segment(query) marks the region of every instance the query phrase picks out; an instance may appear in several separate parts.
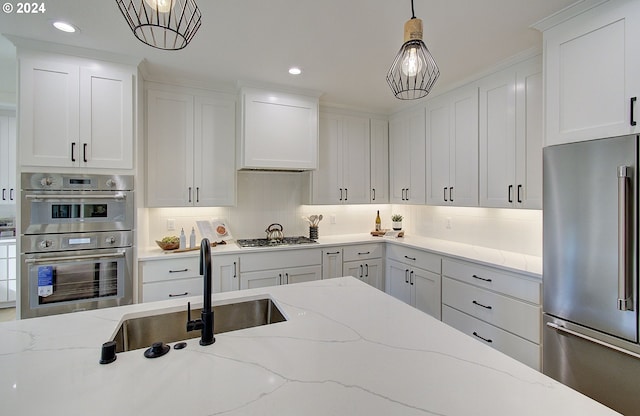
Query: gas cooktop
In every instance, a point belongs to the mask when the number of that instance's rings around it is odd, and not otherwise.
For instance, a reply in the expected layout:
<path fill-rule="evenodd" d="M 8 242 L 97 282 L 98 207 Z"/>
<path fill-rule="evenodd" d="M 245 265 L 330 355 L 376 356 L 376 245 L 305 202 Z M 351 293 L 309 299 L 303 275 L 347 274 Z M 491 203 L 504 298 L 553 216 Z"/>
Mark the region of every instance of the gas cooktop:
<path fill-rule="evenodd" d="M 252 239 L 241 239 L 235 241 L 241 247 L 270 247 L 288 245 L 317 244 L 317 242 L 308 238 L 304 236 L 299 236 L 295 237 L 286 237 L 282 239 L 271 240 L 266 238 Z"/>

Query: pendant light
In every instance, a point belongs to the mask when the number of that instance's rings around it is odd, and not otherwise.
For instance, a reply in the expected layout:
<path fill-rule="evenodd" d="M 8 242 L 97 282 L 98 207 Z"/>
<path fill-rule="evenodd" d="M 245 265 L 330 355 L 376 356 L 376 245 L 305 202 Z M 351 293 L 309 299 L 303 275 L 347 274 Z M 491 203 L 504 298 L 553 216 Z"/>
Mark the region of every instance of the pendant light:
<path fill-rule="evenodd" d="M 431 54 L 422 40 L 422 20 L 415 17 L 413 0 L 411 0 L 412 16 L 404 25 L 404 43 L 389 70 L 386 79 L 397 99 L 410 100 L 426 97 L 439 77 L 439 70 Z"/>
<path fill-rule="evenodd" d="M 177 50 L 185 48 L 189 43 L 201 25 L 201 14 L 194 0 L 116 0 L 122 14 L 136 37 L 145 44 L 162 50 Z"/>

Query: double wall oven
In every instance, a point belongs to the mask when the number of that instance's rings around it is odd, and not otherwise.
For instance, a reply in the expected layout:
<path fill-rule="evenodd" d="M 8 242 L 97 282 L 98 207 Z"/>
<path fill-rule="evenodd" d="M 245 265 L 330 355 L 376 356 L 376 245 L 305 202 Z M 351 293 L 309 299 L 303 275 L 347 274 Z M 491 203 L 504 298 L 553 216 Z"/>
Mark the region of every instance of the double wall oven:
<path fill-rule="evenodd" d="M 128 175 L 103 175 L 23 173 L 21 177 L 21 252 L 20 317 L 25 318 L 122 305 L 132 303 L 133 285 L 133 228 L 135 211 L 133 177 Z"/>

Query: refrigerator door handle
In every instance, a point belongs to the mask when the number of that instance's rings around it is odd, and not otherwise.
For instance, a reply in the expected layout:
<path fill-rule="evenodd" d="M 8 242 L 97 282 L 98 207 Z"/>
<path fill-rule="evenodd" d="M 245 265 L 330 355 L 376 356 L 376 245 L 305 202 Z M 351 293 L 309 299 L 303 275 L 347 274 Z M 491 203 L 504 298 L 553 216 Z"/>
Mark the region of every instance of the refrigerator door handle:
<path fill-rule="evenodd" d="M 617 171 L 618 183 L 618 303 L 618 309 L 622 311 L 634 311 L 633 299 L 631 298 L 630 266 L 631 257 L 629 253 L 629 244 L 628 225 L 630 220 L 629 197 L 629 189 L 630 167 L 622 165 L 618 167 Z"/>
<path fill-rule="evenodd" d="M 573 330 L 567 328 L 563 326 L 557 324 L 553 322 L 547 322 L 546 325 L 551 328 L 559 332 L 565 333 L 582 339 L 602 346 L 617 351 L 635 358 L 640 359 L 640 354 L 636 353 L 606 342 L 600 340 Z"/>

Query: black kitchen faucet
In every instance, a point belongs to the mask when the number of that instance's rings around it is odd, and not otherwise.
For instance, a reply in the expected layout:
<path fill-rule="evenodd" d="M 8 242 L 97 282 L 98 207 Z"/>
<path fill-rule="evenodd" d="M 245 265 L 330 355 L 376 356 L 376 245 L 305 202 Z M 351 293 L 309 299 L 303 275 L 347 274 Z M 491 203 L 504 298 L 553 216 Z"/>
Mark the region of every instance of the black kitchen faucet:
<path fill-rule="evenodd" d="M 211 304 L 212 288 L 212 272 L 211 261 L 210 242 L 207 238 L 203 238 L 200 245 L 200 273 L 203 277 L 204 290 L 203 291 L 204 301 L 200 319 L 195 320 L 191 320 L 191 312 L 190 303 L 188 303 L 187 332 L 197 330 L 201 330 L 201 339 L 199 343 L 204 346 L 213 344 L 215 342 L 214 331 L 214 315 Z"/>

